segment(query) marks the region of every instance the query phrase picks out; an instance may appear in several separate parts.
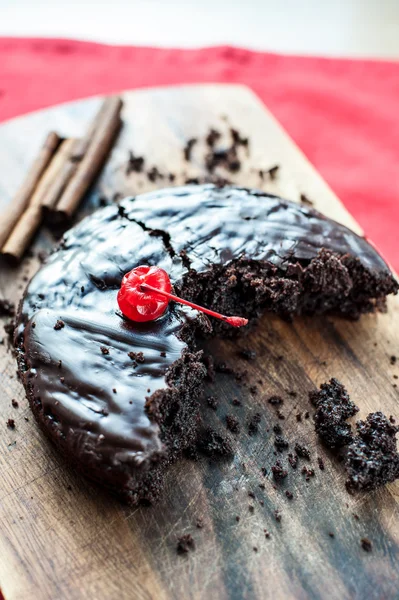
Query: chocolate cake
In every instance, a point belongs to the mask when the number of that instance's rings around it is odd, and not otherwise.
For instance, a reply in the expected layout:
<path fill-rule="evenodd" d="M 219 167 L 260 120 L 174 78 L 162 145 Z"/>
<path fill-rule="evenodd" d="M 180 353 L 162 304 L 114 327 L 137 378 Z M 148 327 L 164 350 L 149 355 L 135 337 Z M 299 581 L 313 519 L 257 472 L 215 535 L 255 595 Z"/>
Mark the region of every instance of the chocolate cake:
<path fill-rule="evenodd" d="M 387 294 L 397 292 L 398 286 L 384 261 L 366 240 L 312 209 L 263 193 L 240 188 L 205 186 L 174 188 L 126 199 L 118 205 L 101 209 L 68 232 L 60 245 L 29 284 L 19 309 L 15 337 L 20 373 L 32 409 L 42 428 L 70 460 L 90 477 L 135 503 L 141 500 L 152 501 L 160 491 L 166 467 L 195 443 L 200 426 L 198 399 L 206 372 L 206 363 L 196 346 L 197 335 L 230 335 L 234 329 L 222 322 L 214 322 L 187 307 L 171 304 L 162 318 L 145 323 L 130 322 L 118 311 L 116 296 L 124 274 L 139 265 L 157 265 L 169 273 L 175 292 L 185 298 L 227 314 L 238 314 L 250 320 L 250 327 L 264 311 L 272 311 L 286 318 L 299 314 L 335 312 L 351 318 L 382 308 Z"/>
<path fill-rule="evenodd" d="M 316 411 L 314 415 L 315 430 L 325 445 L 331 448 L 338 448 L 347 445 L 352 441 L 353 437 L 351 425 L 345 421 L 354 415 L 360 410 L 351 400 L 344 386 L 337 379 L 333 378 L 329 382 L 321 385 L 320 390 L 310 392 L 309 397 L 312 404 L 316 407 Z"/>
<path fill-rule="evenodd" d="M 348 447 L 345 462 L 345 467 L 348 474 L 347 487 L 352 490 L 364 490 L 369 491 L 394 481 L 399 477 L 399 454 L 397 450 L 396 435 L 399 428 L 391 423 L 383 413 L 377 412 L 368 415 L 365 421 L 356 422 L 357 434 Z"/>

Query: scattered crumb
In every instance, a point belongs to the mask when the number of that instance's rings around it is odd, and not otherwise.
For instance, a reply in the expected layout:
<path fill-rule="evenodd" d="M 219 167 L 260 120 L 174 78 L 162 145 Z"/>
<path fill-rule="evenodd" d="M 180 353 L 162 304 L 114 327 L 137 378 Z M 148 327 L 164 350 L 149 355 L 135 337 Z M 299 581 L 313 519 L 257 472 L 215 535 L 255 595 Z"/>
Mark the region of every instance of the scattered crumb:
<path fill-rule="evenodd" d="M 239 355 L 240 356 L 246 360 L 251 361 L 255 360 L 257 356 L 256 351 L 246 348 L 242 348 L 244 349 L 240 349 L 238 353 Z"/>
<path fill-rule="evenodd" d="M 14 317 L 15 315 L 15 306 L 11 301 L 4 299 L 0 299 L 0 317 Z"/>
<path fill-rule="evenodd" d="M 274 445 L 279 452 L 282 452 L 282 450 L 286 449 L 289 447 L 289 443 L 288 442 L 283 436 L 279 435 L 275 437 L 274 444 Z"/>
<path fill-rule="evenodd" d="M 226 425 L 229 430 L 234 433 L 239 433 L 240 429 L 239 421 L 235 416 L 231 415 L 226 415 Z"/>
<path fill-rule="evenodd" d="M 202 433 L 200 437 L 197 445 L 199 451 L 208 456 L 231 456 L 233 452 L 232 446 L 230 440 L 216 431 L 212 428 L 206 428 Z"/>
<path fill-rule="evenodd" d="M 397 451 L 396 434 L 399 428 L 391 423 L 383 413 L 377 412 L 368 415 L 365 421 L 356 422 L 357 434 L 348 447 L 345 459 L 345 468 L 348 474 L 347 486 L 349 490 L 371 490 L 390 482 L 399 477 L 399 455 Z"/>
<path fill-rule="evenodd" d="M 336 448 L 344 446 L 350 443 L 353 437 L 351 426 L 346 420 L 356 414 L 359 409 L 350 399 L 348 393 L 343 385 L 337 379 L 333 378 L 328 382 L 321 385 L 319 391 L 310 392 L 309 397 L 310 401 L 316 408 L 314 419 L 316 432 L 327 447 Z"/>
<path fill-rule="evenodd" d="M 275 406 L 279 406 L 283 404 L 284 402 L 282 397 L 275 395 L 270 397 L 269 397 L 268 401 L 271 405 Z"/>
<path fill-rule="evenodd" d="M 65 323 L 60 319 L 58 320 L 57 320 L 54 326 L 54 330 L 60 330 L 65 327 Z"/>
<path fill-rule="evenodd" d="M 260 413 L 256 413 L 249 419 L 248 426 L 248 434 L 251 435 L 255 435 L 258 431 L 258 427 L 261 421 L 261 415 Z"/>
<path fill-rule="evenodd" d="M 271 468 L 273 475 L 274 479 L 277 481 L 281 480 L 287 477 L 288 473 L 283 467 L 280 461 L 277 460 L 275 464 Z"/>
<path fill-rule="evenodd" d="M 144 157 L 140 156 L 135 156 L 133 152 L 129 150 L 129 154 L 125 172 L 127 176 L 128 175 L 132 172 L 141 173 L 143 170 L 145 161 Z"/>
<path fill-rule="evenodd" d="M 297 455 L 298 456 L 307 460 L 310 460 L 310 451 L 307 446 L 302 445 L 298 443 L 296 443 L 294 448 Z"/>
<path fill-rule="evenodd" d="M 11 418 L 9 418 L 6 423 L 7 427 L 11 429 L 15 429 L 15 420 Z"/>
<path fill-rule="evenodd" d="M 209 407 L 214 410 L 217 410 L 218 406 L 218 402 L 215 396 L 208 396 L 206 400 Z"/>
<path fill-rule="evenodd" d="M 183 150 L 184 158 L 188 163 L 191 159 L 192 152 L 194 145 L 198 142 L 197 138 L 190 138 L 186 143 L 186 144 Z"/>
<path fill-rule="evenodd" d="M 187 534 L 180 536 L 178 539 L 177 548 L 177 552 L 180 554 L 186 554 L 190 551 L 196 550 L 195 549 L 195 542 L 191 534 Z"/>
<path fill-rule="evenodd" d="M 372 551 L 372 543 L 369 539 L 365 537 L 360 540 L 361 546 L 365 552 L 370 552 Z"/>
<path fill-rule="evenodd" d="M 145 362 L 145 358 L 143 352 L 129 352 L 128 355 L 130 359 L 137 362 L 138 363 L 143 363 Z"/>

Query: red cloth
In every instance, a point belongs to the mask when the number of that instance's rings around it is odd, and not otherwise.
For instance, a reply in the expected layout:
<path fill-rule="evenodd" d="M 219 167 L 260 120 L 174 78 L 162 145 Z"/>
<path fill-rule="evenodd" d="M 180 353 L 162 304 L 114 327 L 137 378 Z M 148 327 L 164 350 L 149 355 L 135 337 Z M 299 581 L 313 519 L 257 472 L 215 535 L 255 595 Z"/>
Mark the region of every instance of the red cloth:
<path fill-rule="evenodd" d="M 64 40 L 14 39 L 0 39 L 0 121 L 44 107 L 97 94 L 149 86 L 202 82 L 240 82 L 252 88 L 276 116 L 363 227 L 367 235 L 399 271 L 396 230 L 399 217 L 399 63 L 383 61 L 332 59 L 274 55 L 227 47 L 187 50 L 122 47 Z"/>

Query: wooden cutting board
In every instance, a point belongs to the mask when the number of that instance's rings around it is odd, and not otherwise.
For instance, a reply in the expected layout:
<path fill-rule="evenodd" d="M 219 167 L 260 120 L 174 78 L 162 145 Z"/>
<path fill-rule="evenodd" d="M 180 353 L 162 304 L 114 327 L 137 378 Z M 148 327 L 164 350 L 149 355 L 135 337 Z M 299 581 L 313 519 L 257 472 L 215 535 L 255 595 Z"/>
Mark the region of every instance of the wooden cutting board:
<path fill-rule="evenodd" d="M 249 340 L 231 341 L 214 340 L 210 345 L 211 352 L 237 369 L 248 368 L 250 381 L 262 380 L 255 395 L 228 375 L 220 375 L 207 391 L 221 399 L 216 413 L 204 406 L 204 419 L 224 430 L 225 414 L 236 414 L 243 427 L 235 437 L 236 453 L 232 460 L 219 462 L 205 458 L 197 461 L 183 460 L 168 471 L 163 498 L 153 507 L 127 508 L 69 468 L 36 427 L 16 374 L 16 363 L 5 342 L 0 348 L 0 586 L 6 600 L 79 599 L 291 598 L 358 599 L 397 598 L 399 591 L 398 553 L 399 547 L 398 482 L 371 494 L 348 495 L 344 485 L 345 477 L 342 465 L 317 442 L 311 418 L 306 419 L 309 391 L 334 376 L 345 383 L 362 417 L 377 409 L 399 417 L 398 390 L 394 386 L 399 367 L 390 364 L 390 355 L 399 355 L 399 304 L 397 298 L 389 300 L 389 314 L 366 316 L 356 323 L 332 317 L 297 319 L 291 325 L 267 314 Z M 176 184 L 201 172 L 202 145 L 195 147 L 193 164 L 183 161 L 182 148 L 189 137 L 203 137 L 211 125 L 225 132 L 232 125 L 250 137 L 250 157 L 233 180 L 242 185 L 259 187 L 296 201 L 305 193 L 323 213 L 359 231 L 359 227 L 300 151 L 256 97 L 245 87 L 209 85 L 146 90 L 123 93 L 125 126 L 103 174 L 80 211 L 79 218 L 95 209 L 101 196 L 112 197 L 116 192 L 135 193 L 165 185 L 161 180 L 151 184 L 145 174 L 124 176 L 128 149 L 145 156 L 149 167 L 155 165 L 163 172 L 177 173 Z M 7 204 L 50 127 L 67 136 L 81 136 L 101 100 L 93 99 L 49 109 L 8 122 L 0 127 L 0 207 Z M 308 482 L 300 469 L 290 469 L 285 483 L 274 486 L 269 474 L 264 478 L 260 468 L 270 469 L 275 460 L 272 426 L 279 421 L 292 449 L 296 441 L 309 445 L 315 474 Z M 28 277 L 38 268 L 38 259 L 30 257 L 17 269 L 0 266 L 0 294 L 18 302 Z M 191 532 L 197 548 L 183 557 L 176 553 L 177 537 Z M 266 401 L 273 393 L 284 396 L 283 420 L 277 420 L 275 409 Z M 258 434 L 249 436 L 246 421 L 257 411 L 263 415 Z M 249 344 L 257 350 L 257 360 L 245 363 L 236 352 Z M 260 181 L 258 170 L 279 164 L 277 179 Z M 34 250 L 45 248 L 54 241 L 50 232 L 43 228 Z M 360 539 L 367 536 L 373 543 L 371 554 L 362 549 Z M 6 429 L 7 418 L 16 420 L 16 430 Z M 326 469 L 320 472 L 316 457 L 323 457 Z M 281 510 L 281 523 L 275 520 L 274 510 Z M 12 397 L 19 401 L 19 409 L 11 407 Z M 234 397 L 240 398 L 242 406 L 231 405 Z M 292 501 L 284 495 L 287 489 L 294 494 Z"/>

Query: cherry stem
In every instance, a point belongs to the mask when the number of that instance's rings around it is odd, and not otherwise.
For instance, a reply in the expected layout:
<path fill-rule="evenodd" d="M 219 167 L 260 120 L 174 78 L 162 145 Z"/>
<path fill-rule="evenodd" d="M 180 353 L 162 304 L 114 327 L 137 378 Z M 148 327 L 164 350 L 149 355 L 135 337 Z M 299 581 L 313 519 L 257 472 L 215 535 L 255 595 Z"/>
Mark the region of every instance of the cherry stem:
<path fill-rule="evenodd" d="M 174 295 L 164 291 L 156 288 L 143 282 L 140 286 L 141 291 L 148 292 L 146 291 L 154 292 L 158 294 L 162 295 L 178 303 L 186 305 L 192 308 L 214 317 L 218 318 L 231 325 L 235 327 L 239 327 L 244 326 L 248 324 L 248 319 L 240 317 L 234 316 L 229 317 L 221 314 L 209 309 L 200 306 L 187 300 L 182 299 Z"/>

